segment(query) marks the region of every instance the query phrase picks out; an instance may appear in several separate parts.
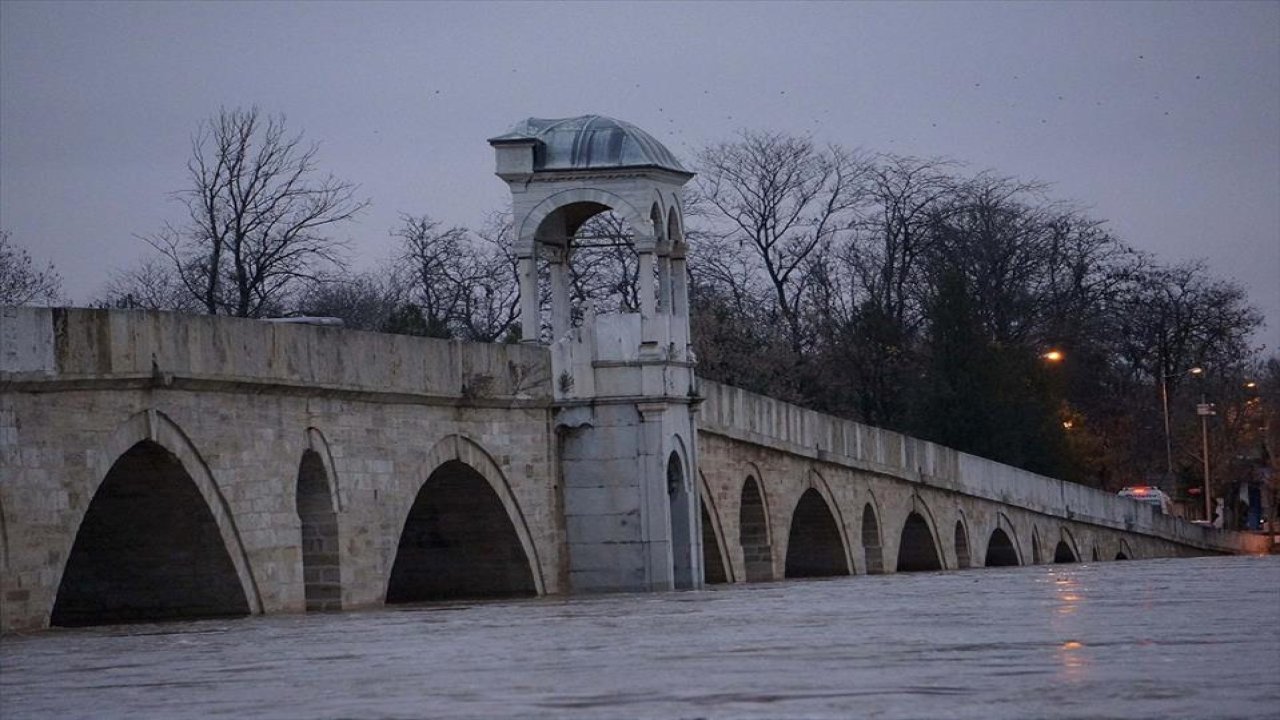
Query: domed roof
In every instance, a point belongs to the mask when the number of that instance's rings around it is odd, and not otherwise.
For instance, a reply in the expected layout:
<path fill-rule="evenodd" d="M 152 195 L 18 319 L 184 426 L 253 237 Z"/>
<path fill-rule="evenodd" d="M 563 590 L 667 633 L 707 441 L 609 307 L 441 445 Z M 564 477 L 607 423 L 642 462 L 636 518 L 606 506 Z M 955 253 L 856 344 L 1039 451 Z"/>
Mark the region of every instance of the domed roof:
<path fill-rule="evenodd" d="M 656 167 L 683 173 L 687 173 L 669 150 L 652 136 L 630 123 L 599 115 L 584 115 L 578 117 L 555 119 L 529 118 L 519 123 L 506 134 L 490 139 L 491 144 L 515 143 L 536 140 L 534 170 L 568 170 L 637 167 Z"/>

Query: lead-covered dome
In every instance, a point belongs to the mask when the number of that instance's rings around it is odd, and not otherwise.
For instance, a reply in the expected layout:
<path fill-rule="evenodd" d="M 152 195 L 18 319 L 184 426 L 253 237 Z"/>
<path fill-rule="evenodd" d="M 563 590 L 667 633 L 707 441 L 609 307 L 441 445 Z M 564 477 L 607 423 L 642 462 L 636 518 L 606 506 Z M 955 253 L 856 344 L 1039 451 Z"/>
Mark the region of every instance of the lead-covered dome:
<path fill-rule="evenodd" d="M 638 167 L 656 167 L 682 173 L 687 173 L 674 156 L 663 144 L 641 129 L 629 123 L 600 115 L 584 115 L 578 117 L 555 119 L 529 118 L 519 123 L 507 133 L 489 140 L 494 145 L 535 141 L 533 170 L 569 170 Z"/>

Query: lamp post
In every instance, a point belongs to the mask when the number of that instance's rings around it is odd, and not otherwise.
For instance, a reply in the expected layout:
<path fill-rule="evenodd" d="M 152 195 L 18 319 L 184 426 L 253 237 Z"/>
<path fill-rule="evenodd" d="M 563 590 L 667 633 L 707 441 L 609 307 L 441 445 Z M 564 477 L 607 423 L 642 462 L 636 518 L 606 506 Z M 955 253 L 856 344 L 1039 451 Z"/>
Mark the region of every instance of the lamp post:
<path fill-rule="evenodd" d="M 1202 428 L 1202 445 L 1204 489 L 1206 520 L 1212 522 L 1211 500 L 1210 493 L 1210 467 L 1207 428 L 1207 420 L 1209 416 L 1216 414 L 1212 405 L 1208 403 L 1203 392 L 1201 402 L 1197 406 L 1197 413 L 1200 417 Z"/>
<path fill-rule="evenodd" d="M 1173 473 L 1172 454 L 1171 429 L 1167 382 L 1169 374 L 1162 369 L 1161 380 L 1161 389 L 1165 437 L 1167 466 L 1166 481 L 1169 485 L 1165 490 L 1172 492 Z M 1174 375 L 1180 376 L 1186 374 L 1199 376 L 1204 372 L 1202 367 L 1195 366 Z"/>

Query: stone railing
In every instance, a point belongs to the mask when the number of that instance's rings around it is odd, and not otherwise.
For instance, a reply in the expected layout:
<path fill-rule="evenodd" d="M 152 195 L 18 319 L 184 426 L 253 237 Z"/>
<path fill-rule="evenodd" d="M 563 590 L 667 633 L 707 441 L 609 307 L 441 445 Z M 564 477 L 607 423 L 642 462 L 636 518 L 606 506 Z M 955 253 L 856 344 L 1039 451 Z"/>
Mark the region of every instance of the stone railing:
<path fill-rule="evenodd" d="M 58 308 L 0 307 L 0 389 L 100 384 L 105 381 L 125 384 L 192 388 L 235 385 L 269 386 L 279 392 L 371 393 L 402 397 L 407 401 L 450 401 L 549 404 L 551 395 L 550 358 L 546 348 L 525 345 L 483 344 L 365 332 L 325 326 L 163 312 Z"/>
<path fill-rule="evenodd" d="M 730 386 L 701 379 L 699 387 L 704 400 L 699 411 L 699 430 L 808 458 L 1022 508 L 1051 516 L 1155 536 L 1206 549 L 1234 552 L 1266 552 L 1266 544 L 1253 535 L 1215 530 L 1164 515 L 1152 506 L 1078 484 L 1039 475 L 927 441 L 835 417 Z"/>

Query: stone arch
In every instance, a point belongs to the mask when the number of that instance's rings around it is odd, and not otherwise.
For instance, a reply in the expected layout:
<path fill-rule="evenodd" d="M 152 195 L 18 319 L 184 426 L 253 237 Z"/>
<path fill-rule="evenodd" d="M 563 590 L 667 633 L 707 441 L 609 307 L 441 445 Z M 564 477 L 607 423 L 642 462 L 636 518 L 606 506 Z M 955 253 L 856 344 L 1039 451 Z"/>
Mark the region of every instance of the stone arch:
<path fill-rule="evenodd" d="M 309 447 L 303 452 L 299 465 L 295 487 L 295 502 L 299 523 L 305 606 L 307 611 L 341 610 L 342 585 L 340 553 L 340 533 L 331 480 L 320 454 Z"/>
<path fill-rule="evenodd" d="M 1068 528 L 1064 526 L 1060 530 L 1060 538 L 1058 542 L 1055 546 L 1053 562 L 1057 564 L 1075 563 L 1079 561 L 1079 556 L 1074 539 Z"/>
<path fill-rule="evenodd" d="M 322 465 L 330 486 L 331 502 L 335 512 L 340 513 L 344 510 L 344 502 L 339 480 L 339 476 L 336 470 L 329 444 L 322 431 L 315 427 L 308 427 L 306 431 L 306 443 L 308 449 L 315 452 Z"/>
<path fill-rule="evenodd" d="M 1123 537 L 1119 541 L 1119 548 L 1115 560 L 1128 560 L 1134 557 L 1134 556 L 1127 542 Z"/>
<path fill-rule="evenodd" d="M 985 567 L 1019 566 L 1021 564 L 1018 553 L 1016 539 L 1011 537 L 1002 527 L 996 526 L 989 537 L 984 563 Z"/>
<path fill-rule="evenodd" d="M 945 567 L 939 550 L 941 546 L 937 534 L 932 515 L 924 501 L 917 495 L 913 495 L 912 501 L 913 507 L 904 522 L 899 544 L 896 572 L 904 572 L 941 570 Z"/>
<path fill-rule="evenodd" d="M 709 584 L 734 583 L 734 571 L 730 562 L 719 513 L 704 474 L 699 471 L 699 494 L 701 499 L 704 581 Z"/>
<path fill-rule="evenodd" d="M 839 510 L 824 479 L 816 471 L 810 470 L 808 487 L 801 495 L 792 511 L 784 571 L 785 578 L 822 577 L 853 574 L 847 550 L 848 544 Z"/>
<path fill-rule="evenodd" d="M 517 236 L 521 251 L 531 253 L 547 219 L 556 213 L 575 206 L 584 213 L 581 217 L 569 210 L 569 225 L 583 222 L 604 209 L 612 210 L 625 218 L 638 240 L 644 238 L 646 243 L 657 242 L 650 219 L 627 200 L 616 194 L 597 188 L 572 188 L 556 193 L 544 199 L 525 216 Z M 576 229 L 575 225 L 567 234 L 571 236 Z"/>
<path fill-rule="evenodd" d="M 683 234 L 681 218 L 678 208 L 674 205 L 668 209 L 667 220 L 666 236 L 673 249 L 681 249 L 685 243 L 685 239 Z"/>
<path fill-rule="evenodd" d="M 442 503 L 451 505 L 444 508 L 434 507 L 438 518 L 441 511 L 466 513 L 460 506 L 471 500 L 489 503 L 484 512 L 499 536 L 509 529 L 511 533 L 494 553 L 505 554 L 509 561 L 500 570 L 495 569 L 487 579 L 505 581 L 505 586 L 495 593 L 493 588 L 480 588 L 479 596 L 500 595 L 545 594 L 546 589 L 541 560 L 526 519 L 505 476 L 495 461 L 478 443 L 460 434 L 451 434 L 439 440 L 425 456 L 419 474 L 422 478 L 411 504 L 401 515 L 398 527 L 402 529 L 384 593 L 388 602 L 410 602 L 442 596 L 461 597 L 476 589 L 458 580 L 453 587 L 443 587 L 426 577 L 431 571 L 432 555 L 443 538 L 441 531 L 465 535 L 465 528 L 433 528 L 430 523 L 431 501 L 425 492 L 433 480 L 452 480 Z M 390 591 L 403 548 L 416 558 L 405 557 L 407 578 L 394 595 Z M 427 572 L 421 572 L 423 563 L 428 564 Z M 413 529 L 413 534 L 406 539 L 406 531 Z M 445 475 L 436 476 L 443 468 Z M 524 583 L 526 571 L 529 583 Z M 506 520 L 506 527 L 498 520 Z"/>
<path fill-rule="evenodd" d="M 669 512 L 673 580 L 675 589 L 689 589 L 695 587 L 696 564 L 694 556 L 695 542 L 693 532 L 695 521 L 692 493 L 692 482 L 689 475 L 683 441 L 679 436 L 674 436 L 666 465 L 666 475 Z"/>
<path fill-rule="evenodd" d="M 53 586 L 61 589 L 67 581 L 67 569 L 91 507 L 117 462 L 136 446 L 146 442 L 156 446 L 168 454 L 194 488 L 216 529 L 216 533 L 208 532 L 210 545 L 219 545 L 225 552 L 239 592 L 246 606 L 243 613 L 237 612 L 230 614 L 260 614 L 263 610 L 263 601 L 230 506 L 201 454 L 181 427 L 164 413 L 152 408 L 134 414 L 121 423 L 91 455 L 94 459 L 90 469 L 94 482 L 83 505 L 73 509 L 76 533 L 67 538 L 57 553 L 64 560 L 56 569 Z M 56 593 L 50 600 L 50 618 L 58 600 Z"/>
<path fill-rule="evenodd" d="M 968 536 L 968 532 L 963 513 L 961 511 L 955 525 L 954 540 L 954 546 L 958 569 L 965 569 L 971 567 L 971 560 Z"/>
<path fill-rule="evenodd" d="M 755 475 L 749 474 L 741 486 L 739 509 L 739 543 L 742 550 L 746 582 L 770 581 L 774 579 L 771 534 L 767 499 L 761 483 L 757 480 L 758 470 Z"/>
<path fill-rule="evenodd" d="M 880 514 L 876 506 L 876 501 L 873 494 L 863 508 L 861 528 L 861 539 L 864 550 L 866 574 L 880 574 L 884 572 L 883 559 L 883 544 L 879 520 Z"/>
<path fill-rule="evenodd" d="M 240 616 L 250 614 L 249 604 L 216 520 L 189 473 L 178 457 L 153 439 L 140 440 L 117 458 L 95 491 L 76 530 L 75 539 L 63 569 L 50 616 L 50 625 L 79 626 L 138 621 Z"/>

